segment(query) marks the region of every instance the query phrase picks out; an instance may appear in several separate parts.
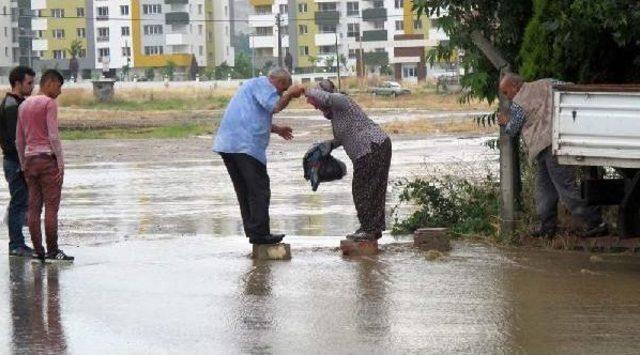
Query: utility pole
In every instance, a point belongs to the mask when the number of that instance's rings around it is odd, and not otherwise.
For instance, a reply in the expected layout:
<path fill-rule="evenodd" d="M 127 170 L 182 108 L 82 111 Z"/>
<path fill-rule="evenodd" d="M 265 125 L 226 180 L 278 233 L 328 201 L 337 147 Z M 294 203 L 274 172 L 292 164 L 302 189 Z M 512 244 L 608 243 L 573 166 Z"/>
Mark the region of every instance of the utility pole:
<path fill-rule="evenodd" d="M 513 138 L 506 134 L 504 127 L 501 127 L 499 140 L 500 144 L 500 176 L 501 198 L 501 237 L 507 239 L 511 239 L 514 235 L 519 207 L 521 188 L 519 150 L 519 138 Z M 511 72 L 510 64 L 505 60 L 495 47 L 478 31 L 475 31 L 470 34 L 473 42 L 483 53 L 500 73 L 500 80 L 506 74 Z M 500 94 L 499 101 L 499 112 L 503 114 L 508 114 L 509 110 L 509 101 L 504 95 Z"/>
<path fill-rule="evenodd" d="M 252 53 L 252 77 L 255 77 L 255 47 L 254 36 L 252 33 L 251 37 Z"/>
<path fill-rule="evenodd" d="M 279 13 L 277 14 L 276 15 L 277 35 L 277 41 L 278 61 L 278 67 L 281 68 L 283 67 L 282 45 L 281 28 L 282 28 L 281 23 L 281 14 Z"/>
<path fill-rule="evenodd" d="M 338 47 L 338 27 L 336 24 L 335 38 L 335 42 L 336 60 L 336 67 L 338 83 L 338 90 L 341 90 L 341 85 L 340 66 L 340 59 Z"/>

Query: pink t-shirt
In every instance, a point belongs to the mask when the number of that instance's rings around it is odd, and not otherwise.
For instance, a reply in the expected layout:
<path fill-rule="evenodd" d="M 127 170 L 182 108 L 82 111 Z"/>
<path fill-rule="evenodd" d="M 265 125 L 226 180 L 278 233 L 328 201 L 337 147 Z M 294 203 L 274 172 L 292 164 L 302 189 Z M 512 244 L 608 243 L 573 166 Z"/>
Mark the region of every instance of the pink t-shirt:
<path fill-rule="evenodd" d="M 19 107 L 19 116 L 16 133 L 16 146 L 23 171 L 25 167 L 25 158 L 43 153 L 55 155 L 59 169 L 63 170 L 64 166 L 64 162 L 61 143 L 59 135 L 57 115 L 58 109 L 57 101 L 45 95 L 38 95 L 27 98 Z"/>

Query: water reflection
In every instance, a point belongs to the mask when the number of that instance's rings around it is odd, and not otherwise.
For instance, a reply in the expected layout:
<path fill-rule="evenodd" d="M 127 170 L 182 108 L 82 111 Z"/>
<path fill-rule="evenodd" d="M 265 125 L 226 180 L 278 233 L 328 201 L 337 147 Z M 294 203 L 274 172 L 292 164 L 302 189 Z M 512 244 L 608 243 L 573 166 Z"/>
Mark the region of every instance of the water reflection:
<path fill-rule="evenodd" d="M 357 269 L 356 290 L 357 296 L 356 317 L 358 333 L 365 341 L 375 341 L 381 339 L 385 339 L 390 330 L 388 302 L 387 297 L 387 265 L 375 259 L 365 259 L 358 261 Z"/>
<path fill-rule="evenodd" d="M 275 317 L 273 308 L 272 289 L 272 278 L 270 262 L 264 261 L 254 260 L 249 271 L 243 275 L 243 289 L 240 314 L 242 347 L 242 352 L 253 353 L 267 353 L 271 352 L 272 348 L 270 340 L 272 335 L 275 334 Z"/>
<path fill-rule="evenodd" d="M 31 263 L 22 259 L 12 258 L 9 262 L 11 287 L 10 291 L 12 326 L 12 352 L 17 353 L 48 353 L 57 354 L 66 353 L 67 345 L 61 319 L 59 285 L 59 269 L 55 266 L 36 264 Z"/>

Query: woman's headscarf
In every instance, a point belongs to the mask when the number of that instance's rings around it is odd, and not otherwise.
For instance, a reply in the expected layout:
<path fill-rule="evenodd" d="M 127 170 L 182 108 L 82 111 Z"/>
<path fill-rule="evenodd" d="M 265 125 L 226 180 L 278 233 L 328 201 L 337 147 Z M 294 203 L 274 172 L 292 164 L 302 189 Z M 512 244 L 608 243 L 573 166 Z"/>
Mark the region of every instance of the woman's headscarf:
<path fill-rule="evenodd" d="M 308 97 L 307 99 L 309 103 L 313 105 L 317 109 L 321 110 L 326 119 L 332 119 L 332 113 L 330 107 L 322 107 L 313 97 Z M 334 84 L 331 80 L 327 79 L 322 79 L 318 84 L 318 88 L 323 91 L 330 93 L 336 93 L 336 88 Z"/>

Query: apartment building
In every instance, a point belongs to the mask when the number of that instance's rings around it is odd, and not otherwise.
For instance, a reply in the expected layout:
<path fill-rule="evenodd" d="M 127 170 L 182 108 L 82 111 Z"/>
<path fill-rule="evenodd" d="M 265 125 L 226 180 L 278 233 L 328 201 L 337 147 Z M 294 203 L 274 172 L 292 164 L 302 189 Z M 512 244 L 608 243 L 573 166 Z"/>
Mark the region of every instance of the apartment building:
<path fill-rule="evenodd" d="M 72 44 L 76 41 L 80 44 L 79 51 L 76 55 L 80 69 L 90 76 L 90 71 L 94 66 L 94 39 L 92 23 L 93 14 L 91 5 L 92 1 L 78 0 L 31 0 L 31 26 L 30 31 L 22 31 L 27 39 L 31 39 L 31 61 L 36 69 L 55 68 L 64 71 L 69 70 L 69 64 L 72 57 L 70 51 Z"/>
<path fill-rule="evenodd" d="M 11 0 L 0 0 L 0 74 L 6 73 L 7 69 L 11 67 L 13 63 L 13 39 L 12 30 L 11 7 Z"/>
<path fill-rule="evenodd" d="M 77 54 L 81 77 L 89 78 L 99 73 L 115 76 L 125 72 L 141 74 L 149 68 L 162 68 L 170 62 L 175 63 L 179 74 L 185 73 L 195 61 L 199 67 L 220 65 L 224 62 L 233 67 L 235 52 L 231 46 L 233 7 L 230 0 L 0 0 L 0 12 L 5 7 L 10 16 L 0 16 L 0 63 L 0 68 L 12 66 L 19 63 L 32 65 L 35 69 L 56 68 L 64 72 L 69 70 L 72 44 L 81 47 Z M 7 32 L 7 41 L 4 36 L 5 27 Z"/>
<path fill-rule="evenodd" d="M 412 0 L 373 0 L 359 1 L 336 0 L 250 0 L 254 13 L 249 16 L 250 36 L 250 45 L 259 63 L 269 60 L 275 63 L 277 59 L 277 34 L 276 14 L 280 14 L 281 20 L 282 53 L 290 53 L 295 70 L 302 71 L 335 63 L 336 58 L 341 58 L 341 69 L 360 73 L 380 70 L 385 67 L 393 68 L 397 80 L 423 80 L 426 75 L 425 54 L 427 49 L 437 45 L 440 40 L 447 40 L 443 33 L 430 27 L 432 19 L 425 17 L 419 19 L 412 13 Z"/>

